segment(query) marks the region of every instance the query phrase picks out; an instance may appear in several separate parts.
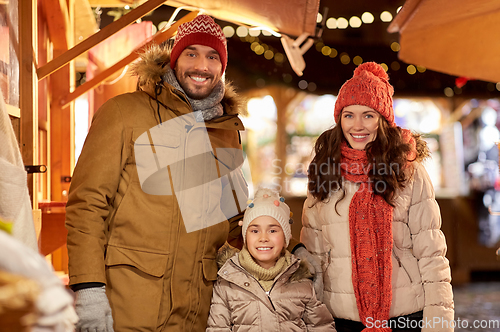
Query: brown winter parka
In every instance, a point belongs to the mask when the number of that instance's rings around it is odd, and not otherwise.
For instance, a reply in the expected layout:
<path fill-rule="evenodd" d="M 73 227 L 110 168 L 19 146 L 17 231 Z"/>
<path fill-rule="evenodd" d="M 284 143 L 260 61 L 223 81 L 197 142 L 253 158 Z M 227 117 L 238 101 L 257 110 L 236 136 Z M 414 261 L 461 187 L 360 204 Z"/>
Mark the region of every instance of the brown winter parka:
<path fill-rule="evenodd" d="M 231 229 L 237 237 L 240 233 L 236 222 L 223 221 L 213 224 L 210 213 L 216 210 L 214 202 L 209 199 L 189 202 L 202 214 L 199 219 L 204 225 L 195 231 L 187 232 L 173 187 L 166 177 L 165 187 L 171 186 L 171 194 L 151 194 L 143 191 L 137 168 L 136 158 L 137 140 L 152 128 L 163 122 L 191 113 L 192 109 L 185 95 L 166 83 L 161 83 L 161 92 L 155 101 L 155 86 L 165 72 L 170 55 L 166 49 L 154 48 L 144 55 L 136 70 L 141 88 L 136 92 L 124 94 L 110 99 L 96 113 L 73 175 L 66 211 L 66 219 L 70 285 L 91 282 L 105 283 L 113 315 L 115 331 L 159 331 L 180 332 L 205 330 L 210 306 L 213 284 L 217 277 L 216 253 L 228 238 Z M 181 147 L 190 142 L 197 147 L 196 136 L 204 130 L 208 135 L 213 152 L 220 148 L 242 150 L 238 131 L 244 128 L 238 116 L 242 103 L 231 87 L 227 86 L 223 101 L 224 115 L 203 123 L 189 120 L 159 143 L 148 147 L 152 149 L 165 149 L 171 152 L 187 153 Z M 208 153 L 197 159 L 201 175 L 218 167 Z M 209 198 L 211 194 L 220 195 L 222 190 L 220 183 L 202 187 L 208 193 L 197 196 Z M 189 156 L 178 156 L 178 160 L 187 160 Z"/>

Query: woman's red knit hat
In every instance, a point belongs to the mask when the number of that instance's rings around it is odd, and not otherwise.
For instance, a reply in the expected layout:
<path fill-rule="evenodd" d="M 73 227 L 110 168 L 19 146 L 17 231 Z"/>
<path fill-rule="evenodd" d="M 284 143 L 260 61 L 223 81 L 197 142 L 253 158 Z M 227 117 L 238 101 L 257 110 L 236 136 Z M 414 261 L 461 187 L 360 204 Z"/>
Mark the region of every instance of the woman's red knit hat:
<path fill-rule="evenodd" d="M 395 126 L 393 106 L 393 101 L 392 97 L 394 93 L 394 87 L 388 82 L 389 78 L 383 67 L 375 62 L 368 62 L 360 65 L 355 69 L 353 77 L 344 83 L 340 90 L 336 100 L 334 114 L 335 122 L 339 122 L 341 112 L 345 107 L 353 105 L 360 105 L 367 106 L 375 110 L 383 116 L 388 122 L 390 126 Z"/>
<path fill-rule="evenodd" d="M 224 73 L 227 63 L 227 43 L 226 38 L 220 26 L 214 22 L 213 18 L 203 14 L 196 17 L 196 18 L 189 22 L 184 23 L 179 26 L 174 42 L 171 53 L 170 65 L 173 70 L 179 56 L 186 47 L 197 44 L 211 47 L 218 52 L 222 66 L 221 73 Z"/>

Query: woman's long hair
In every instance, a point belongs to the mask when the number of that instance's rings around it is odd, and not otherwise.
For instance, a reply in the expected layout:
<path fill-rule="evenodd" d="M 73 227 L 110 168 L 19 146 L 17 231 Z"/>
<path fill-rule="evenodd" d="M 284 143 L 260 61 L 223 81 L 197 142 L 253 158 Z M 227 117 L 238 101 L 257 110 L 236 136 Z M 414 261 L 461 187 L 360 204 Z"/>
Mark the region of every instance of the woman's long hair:
<path fill-rule="evenodd" d="M 385 119 L 380 116 L 376 139 L 365 146 L 368 161 L 372 168 L 368 174 L 371 183 L 385 184 L 374 186 L 373 191 L 383 197 L 388 204 L 394 206 L 393 201 L 396 191 L 404 188 L 408 179 L 412 176 L 412 167 L 407 167 L 409 161 L 407 157 L 413 147 L 402 138 L 402 129 L 398 127 L 390 127 Z M 311 195 L 316 198 L 316 202 L 327 201 L 333 191 L 342 190 L 342 194 L 336 204 L 346 196 L 342 186 L 341 161 L 341 143 L 345 140 L 339 119 L 339 123 L 319 136 L 314 147 L 315 155 L 308 169 L 308 189 Z M 417 149 L 417 156 L 415 160 L 421 161 L 430 154 L 426 143 L 419 134 L 412 133 Z"/>

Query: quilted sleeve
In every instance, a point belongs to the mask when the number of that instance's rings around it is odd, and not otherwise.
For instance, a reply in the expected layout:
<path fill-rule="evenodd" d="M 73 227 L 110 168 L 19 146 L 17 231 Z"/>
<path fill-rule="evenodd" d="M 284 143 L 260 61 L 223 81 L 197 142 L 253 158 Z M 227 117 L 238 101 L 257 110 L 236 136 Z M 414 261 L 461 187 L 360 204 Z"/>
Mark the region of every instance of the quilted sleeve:
<path fill-rule="evenodd" d="M 325 266 L 326 262 L 325 262 L 327 255 L 326 249 L 324 243 L 320 218 L 318 211 L 318 204 L 313 205 L 314 197 L 308 193 L 308 197 L 304 203 L 302 217 L 302 226 L 300 238 L 301 243 L 303 243 L 309 252 L 316 256 L 318 260 L 322 262 L 322 266 Z"/>
<path fill-rule="evenodd" d="M 424 311 L 424 321 L 423 332 L 434 331 L 453 331 L 454 311 L 454 306 L 451 282 L 451 273 L 448 260 L 445 256 L 447 249 L 445 237 L 441 229 L 441 219 L 440 210 L 435 198 L 434 190 L 429 177 L 423 165 L 418 165 L 415 171 L 411 203 L 409 209 L 409 219 L 408 223 L 412 237 L 413 253 L 417 259 L 423 285 L 425 298 Z"/>

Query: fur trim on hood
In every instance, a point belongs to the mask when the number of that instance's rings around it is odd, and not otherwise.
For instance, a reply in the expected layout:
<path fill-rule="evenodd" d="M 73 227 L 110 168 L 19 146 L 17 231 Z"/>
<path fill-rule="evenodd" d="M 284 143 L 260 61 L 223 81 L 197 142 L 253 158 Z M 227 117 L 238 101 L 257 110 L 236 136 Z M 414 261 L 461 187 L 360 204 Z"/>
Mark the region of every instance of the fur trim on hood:
<path fill-rule="evenodd" d="M 420 134 L 413 133 L 413 136 L 416 142 L 416 148 L 417 154 L 416 161 L 421 162 L 426 159 L 430 156 L 430 151 L 426 141 L 424 140 Z"/>
<path fill-rule="evenodd" d="M 169 69 L 168 63 L 170 62 L 171 46 L 152 45 L 143 52 L 139 54 L 140 59 L 131 65 L 131 74 L 138 77 L 137 86 L 137 90 L 142 90 L 154 95 L 154 92 L 156 84 L 164 82 L 162 78 Z M 225 81 L 225 93 L 222 102 L 225 113 L 230 115 L 237 114 L 246 114 L 246 100 L 237 94 L 231 82 Z"/>
<path fill-rule="evenodd" d="M 219 269 L 233 256 L 240 251 L 238 249 L 231 246 L 226 243 L 223 247 L 221 247 L 217 255 L 216 261 Z M 305 262 L 301 261 L 300 260 L 300 264 L 297 270 L 291 275 L 290 281 L 299 281 L 305 279 L 311 279 L 312 276 Z"/>
<path fill-rule="evenodd" d="M 162 81 L 162 78 L 168 70 L 168 64 L 170 60 L 171 47 L 167 46 L 163 47 L 159 45 L 152 45 L 139 54 L 140 59 L 132 64 L 131 71 L 132 75 L 138 77 L 138 81 L 137 84 L 138 88 L 149 87 L 155 88 L 154 87 L 157 83 Z"/>

